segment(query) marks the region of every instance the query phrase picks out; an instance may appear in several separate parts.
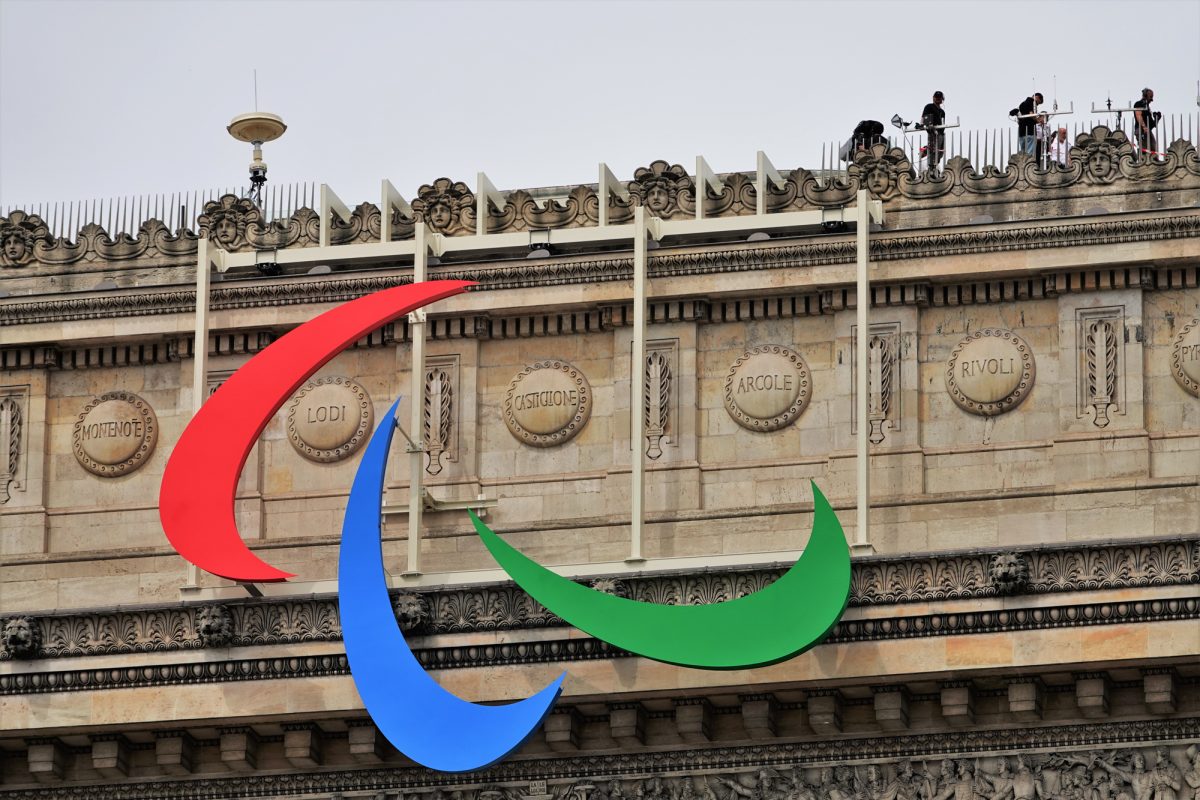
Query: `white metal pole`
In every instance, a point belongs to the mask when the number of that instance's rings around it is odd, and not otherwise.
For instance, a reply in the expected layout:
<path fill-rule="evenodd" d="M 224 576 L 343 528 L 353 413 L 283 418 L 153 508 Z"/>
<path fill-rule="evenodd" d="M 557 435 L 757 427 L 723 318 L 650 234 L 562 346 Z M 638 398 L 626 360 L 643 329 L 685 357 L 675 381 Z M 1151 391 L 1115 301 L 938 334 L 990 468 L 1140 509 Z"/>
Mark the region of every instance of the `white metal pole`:
<path fill-rule="evenodd" d="M 855 549 L 870 550 L 869 523 L 869 495 L 870 491 L 868 421 L 868 350 L 869 334 L 868 309 L 870 304 L 869 283 L 869 196 L 867 190 L 859 190 L 857 194 L 857 206 L 856 235 L 857 240 L 856 335 L 856 356 L 857 472 L 857 523 Z"/>
<path fill-rule="evenodd" d="M 634 281 L 632 350 L 630 365 L 630 429 L 632 476 L 631 497 L 631 551 L 627 561 L 636 562 L 644 560 L 642 553 L 642 533 L 644 510 L 645 467 L 644 460 L 645 418 L 645 359 L 647 258 L 647 226 L 644 206 L 634 208 Z"/>
<path fill-rule="evenodd" d="M 423 417 L 425 379 L 425 361 L 426 315 L 424 309 L 418 309 L 408 315 L 411 343 L 410 425 L 409 432 L 412 441 L 409 446 L 410 484 L 408 523 L 408 554 L 405 575 L 420 575 L 420 543 L 423 505 L 424 445 Z M 413 281 L 418 283 L 426 280 L 428 249 L 427 237 L 428 231 L 424 221 L 417 221 L 414 232 L 415 244 Z"/>
<path fill-rule="evenodd" d="M 206 398 L 207 389 L 208 355 L 207 351 L 209 327 L 208 313 L 209 309 L 209 293 L 211 262 L 209 249 L 216 246 L 202 236 L 198 241 L 198 258 L 196 280 L 196 295 L 193 355 L 193 392 L 192 413 L 193 417 L 198 413 Z M 198 568 L 194 563 L 188 562 L 186 587 L 196 587 L 198 579 Z"/>

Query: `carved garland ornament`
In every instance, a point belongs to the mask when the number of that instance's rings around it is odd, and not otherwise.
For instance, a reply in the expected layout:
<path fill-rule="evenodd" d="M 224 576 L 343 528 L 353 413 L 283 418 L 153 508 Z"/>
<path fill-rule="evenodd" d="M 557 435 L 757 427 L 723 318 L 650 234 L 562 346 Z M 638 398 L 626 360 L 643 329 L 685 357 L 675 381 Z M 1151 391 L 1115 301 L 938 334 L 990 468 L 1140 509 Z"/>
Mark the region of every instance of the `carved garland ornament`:
<path fill-rule="evenodd" d="M 125 391 L 113 391 L 95 398 L 81 412 L 74 427 L 73 446 L 75 457 L 82 466 L 90 472 L 101 477 L 116 477 L 136 470 L 146 462 L 154 450 L 158 434 L 157 418 L 149 404 L 139 396 Z"/>
<path fill-rule="evenodd" d="M 1018 406 L 1031 391 L 1035 376 L 1035 363 L 1032 351 L 1026 342 L 1010 330 L 985 328 L 967 336 L 955 348 L 948 363 L 945 377 L 947 389 L 955 403 L 968 412 L 984 416 L 992 416 L 1007 412 Z"/>
<path fill-rule="evenodd" d="M 307 459 L 322 463 L 336 462 L 349 457 L 363 444 L 373 427 L 373 408 L 365 388 L 346 377 L 327 377 L 313 380 L 297 394 L 290 404 L 287 419 L 287 430 L 290 441 L 297 451 Z"/>
<path fill-rule="evenodd" d="M 578 434 L 589 421 L 592 405 L 590 385 L 582 372 L 569 363 L 559 360 L 545 360 L 527 366 L 512 379 L 505 396 L 502 413 L 509 430 L 519 440 L 534 447 L 549 447 L 565 443 Z"/>
<path fill-rule="evenodd" d="M 1200 316 L 1189 321 L 1181 330 L 1174 343 L 1171 355 L 1171 368 L 1173 376 L 1183 389 L 1193 395 L 1200 397 Z"/>
<path fill-rule="evenodd" d="M 769 432 L 781 429 L 793 423 L 805 410 L 810 400 L 812 383 L 808 365 L 798 353 L 779 345 L 763 345 L 748 350 L 732 363 L 725 382 L 724 397 L 727 410 L 736 422 L 746 429 L 758 432 Z"/>

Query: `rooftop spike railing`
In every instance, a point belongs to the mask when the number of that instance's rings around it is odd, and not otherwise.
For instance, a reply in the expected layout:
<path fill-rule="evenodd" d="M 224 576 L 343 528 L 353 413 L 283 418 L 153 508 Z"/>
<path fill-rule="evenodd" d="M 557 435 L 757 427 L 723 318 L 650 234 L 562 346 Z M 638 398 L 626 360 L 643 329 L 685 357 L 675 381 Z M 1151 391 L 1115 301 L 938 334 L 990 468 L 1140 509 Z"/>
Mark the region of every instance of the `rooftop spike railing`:
<path fill-rule="evenodd" d="M 100 225 L 114 240 L 120 234 L 136 235 L 143 224 L 153 218 L 162 221 L 170 231 L 199 231 L 198 219 L 204 212 L 205 205 L 229 193 L 241 199 L 248 196 L 249 186 L 35 204 L 0 204 L 0 217 L 8 218 L 15 209 L 41 217 L 54 238 L 71 240 L 89 223 Z M 1009 121 L 989 129 L 947 130 L 942 168 L 952 159 L 960 156 L 969 162 L 980 175 L 989 168 L 1003 172 L 1018 149 L 1016 125 Z M 266 223 L 289 218 L 302 208 L 316 209 L 320 204 L 318 183 L 267 184 L 258 205 Z M 1068 128 L 1069 142 L 1074 145 L 1081 134 L 1092 132 L 1098 126 L 1122 132 L 1130 143 L 1137 147 L 1133 114 L 1104 113 L 1102 108 L 1088 119 L 1060 117 L 1049 126 L 1051 133 L 1060 126 Z M 1200 112 L 1163 114 L 1156 131 L 1158 153 L 1141 154 L 1153 159 L 1181 138 L 1196 146 L 1200 135 Z M 842 155 L 845 139 L 825 141 L 809 163 L 820 185 L 848 180 L 850 163 Z M 917 130 L 902 131 L 889 128 L 883 134 L 890 147 L 901 149 L 914 172 L 921 173 L 928 169 L 927 159 L 921 153 L 927 142 L 926 132 Z"/>
<path fill-rule="evenodd" d="M 0 216 L 7 218 L 16 209 L 41 217 L 55 238 L 71 238 L 87 224 L 96 223 L 112 236 L 122 233 L 135 234 L 145 222 L 154 219 L 162 221 L 170 231 L 198 229 L 197 219 L 204 213 L 205 205 L 227 194 L 242 198 L 248 196 L 249 186 L 240 186 L 146 195 L 134 195 L 73 201 L 5 205 L 0 207 Z M 317 183 L 292 183 L 288 184 L 268 184 L 263 190 L 259 207 L 266 222 L 288 218 L 301 208 L 317 208 Z"/>

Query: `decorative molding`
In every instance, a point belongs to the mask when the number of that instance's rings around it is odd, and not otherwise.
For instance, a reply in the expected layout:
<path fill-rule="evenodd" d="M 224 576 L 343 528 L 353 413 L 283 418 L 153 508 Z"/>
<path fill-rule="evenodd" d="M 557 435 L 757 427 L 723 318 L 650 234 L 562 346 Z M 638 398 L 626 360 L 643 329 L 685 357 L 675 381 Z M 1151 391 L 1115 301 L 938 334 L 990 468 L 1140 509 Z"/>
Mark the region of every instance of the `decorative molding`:
<path fill-rule="evenodd" d="M 1110 415 L 1125 414 L 1125 368 L 1124 347 L 1126 330 L 1123 305 L 1098 308 L 1082 308 L 1076 310 L 1077 419 L 1092 414 L 1094 426 L 1102 428 L 1110 424 Z"/>
<path fill-rule="evenodd" d="M 1178 785 L 1195 780 L 1194 747 L 1200 732 L 1200 718 L 1185 718 L 956 731 L 952 737 L 940 732 L 741 743 L 734 745 L 680 747 L 647 751 L 559 753 L 513 758 L 471 774 L 438 773 L 410 764 L 215 775 L 177 779 L 124 780 L 91 785 L 57 781 L 54 790 L 57 800 L 206 800 L 210 798 L 302 798 L 347 796 L 423 800 L 667 800 L 779 800 L 920 799 L 940 797 L 975 800 L 993 796 L 993 786 L 1003 793 L 1027 775 L 1045 800 L 1128 797 L 1132 800 L 1150 800 L 1153 791 L 1146 777 L 1162 775 Z M 44 800 L 47 787 L 31 785 L 0 789 L 2 800 Z M 1095 784 L 1090 766 L 1100 761 L 1109 767 Z M 1088 794 L 1094 786 L 1104 793 Z"/>
<path fill-rule="evenodd" d="M 947 256 L 1200 237 L 1200 215 L 1046 225 L 1030 225 L 912 235 L 885 232 L 871 238 L 872 261 L 920 259 Z M 647 269 L 651 278 L 727 273 L 764 269 L 798 269 L 855 262 L 854 241 L 848 237 L 766 246 L 745 245 L 733 248 L 652 255 Z M 194 290 L 152 290 L 25 301 L 9 299 L 0 304 L 0 326 L 194 312 Z M 458 279 L 476 281 L 476 291 L 498 290 L 631 280 L 633 259 L 619 256 L 566 261 L 551 259 L 432 270 L 430 279 Z M 283 278 L 212 287 L 210 309 L 221 310 L 342 302 L 411 281 L 406 275 L 382 274 L 357 277 L 333 276 L 322 280 Z M 1006 302 L 1020 297 L 1025 280 L 937 285 L 933 305 Z M 1101 280 L 1091 278 L 1094 271 L 1063 271 L 1036 278 L 1037 283 L 1048 282 L 1051 294 L 1099 287 Z M 1200 267 L 1144 270 L 1152 288 L 1174 288 L 1177 272 L 1179 288 L 1200 286 Z M 1105 284 L 1120 289 L 1123 273 L 1142 274 L 1137 270 L 1103 270 Z M 899 291 L 904 285 L 873 287 L 878 302 L 883 293 Z M 920 284 L 913 303 L 928 292 L 928 281 Z M 1016 287 L 1012 293 L 1000 291 L 1007 283 Z"/>
<path fill-rule="evenodd" d="M 1195 188 L 1200 182 L 1200 158 L 1195 145 L 1181 138 L 1170 144 L 1161 162 L 1142 160 L 1123 132 L 1099 126 L 1078 135 L 1071 151 L 1072 167 L 1041 169 L 1034 159 L 1023 154 L 1012 155 L 1006 164 L 976 167 L 960 155 L 949 160 L 944 170 L 918 173 L 902 149 L 879 144 L 856 153 L 844 179 L 829 179 L 802 168 L 789 172 L 784 189 L 769 188 L 768 212 L 844 206 L 862 186 L 875 197 L 903 208 L 938 207 L 967 195 L 986 195 L 989 203 L 1068 199 L 1080 186 L 1094 195 L 1098 188 L 1105 193 Z M 0 219 L 0 268 L 24 268 L 169 257 L 194 258 L 199 238 L 207 238 L 228 250 L 272 249 L 318 245 L 320 221 L 314 209 L 300 208 L 288 218 L 265 223 L 262 212 L 249 200 L 228 194 L 205 204 L 195 232 L 183 228 L 173 233 L 158 218 L 142 222 L 136 232 L 110 232 L 90 221 L 71 237 L 52 237 L 44 220 L 19 209 Z M 502 209 L 488 208 L 488 233 L 597 226 L 599 202 L 595 186 L 579 185 L 556 197 L 545 197 L 545 190 L 514 190 Z M 681 218 L 695 216 L 696 185 L 683 166 L 658 160 L 638 169 L 627 184 L 631 197 L 628 204 L 609 198 L 611 223 L 625 223 L 632 215 L 632 206 L 641 205 L 660 218 Z M 415 214 L 439 233 L 450 237 L 475 233 L 475 198 L 467 184 L 444 177 L 421 187 L 411 203 Z M 725 185 L 720 195 L 704 192 L 706 217 L 753 214 L 757 203 L 754 174 L 732 173 L 721 177 Z M 349 223 L 334 218 L 330 237 L 334 244 L 380 240 L 381 210 L 369 202 L 354 208 Z M 393 213 L 393 238 L 412 238 L 413 224 Z"/>
<path fill-rule="evenodd" d="M 11 498 L 11 492 L 23 490 L 25 485 L 26 449 L 28 434 L 27 420 L 30 388 L 27 384 L 23 386 L 0 386 L 0 505 L 6 504 Z"/>
<path fill-rule="evenodd" d="M 839 622 L 822 644 L 833 644 L 1054 629 L 1115 624 L 1142 624 L 1164 621 L 1200 621 L 1200 597 L 1111 602 L 980 611 L 971 613 L 931 613 Z M 327 654 L 124 667 L 118 670 L 105 667 L 75 670 L 45 671 L 0 674 L 0 695 L 15 695 L 252 680 L 263 680 L 350 675 L 345 654 Z M 568 662 L 625 657 L 629 654 L 591 637 L 498 642 L 482 648 L 473 643 L 414 649 L 415 656 L 426 669 L 445 669 L 499 667 L 535 663 Z M 258 645 L 282 640 L 337 641 L 341 637 L 335 621 L 323 635 L 259 637 Z M 563 626 L 561 621 L 546 613 L 530 612 L 529 617 L 542 616 L 542 626 Z M 528 619 L 519 624 L 492 627 L 533 627 Z M 231 644 L 242 644 L 245 637 L 234 634 Z M 490 628 L 490 619 L 474 629 Z M 236 622 L 235 607 L 227 605 Z M 524 606 L 529 609 L 533 602 L 526 599 Z"/>
<path fill-rule="evenodd" d="M 1200 584 L 1200 537 L 1089 546 L 1055 546 L 1014 553 L 1010 551 L 984 551 L 962 554 L 854 559 L 849 606 L 878 606 L 1006 596 L 1081 592 L 1091 590 Z M 28 615 L 40 629 L 42 644 L 37 655 L 46 658 L 194 649 L 204 646 L 197 606 L 175 606 L 153 609 L 100 611 L 65 614 Z M 422 634 L 443 634 L 562 626 L 561 621 L 511 583 L 493 586 L 401 592 L 395 604 L 409 631 Z M 237 646 L 288 644 L 309 641 L 337 641 L 341 635 L 336 598 L 292 600 L 226 602 L 233 629 L 230 644 Z M 715 572 L 598 579 L 595 586 L 636 600 L 673 604 L 715 603 L 759 590 L 783 573 L 783 567 L 761 567 Z M 874 635 L 935 635 L 932 618 L 907 617 L 842 624 L 833 637 L 869 638 Z M 1083 612 L 1040 609 L 1011 609 L 986 624 L 993 626 L 1007 624 L 1051 624 Z M 999 556 L 1019 559 L 1025 580 L 1015 581 L 1021 571 L 1009 560 L 996 567 Z M 966 632 L 961 619 L 944 627 L 943 632 Z M 1138 602 L 1138 614 L 1146 613 L 1149 602 Z"/>
<path fill-rule="evenodd" d="M 646 439 L 645 448 L 646 456 L 654 461 L 662 456 L 664 442 L 675 442 L 675 427 L 678 423 L 678 383 L 675 375 L 678 363 L 678 339 L 652 341 L 647 343 L 644 383 L 645 431 Z"/>
<path fill-rule="evenodd" d="M 439 475 L 444 468 L 443 459 L 453 462 L 457 461 L 458 454 L 459 406 L 458 392 L 459 376 L 459 355 L 435 356 L 428 358 L 425 379 L 423 419 L 423 439 L 426 450 L 426 472 L 432 475 Z"/>
<path fill-rule="evenodd" d="M 881 444 L 886 437 L 885 426 L 892 431 L 900 431 L 902 415 L 900 406 L 901 390 L 901 326 L 899 322 L 869 324 L 870 336 L 868 343 L 868 409 L 869 439 L 872 444 Z M 857 361 L 856 349 L 858 345 L 857 325 L 851 325 L 852 348 L 851 353 L 851 433 L 856 435 L 858 422 L 857 379 Z"/>

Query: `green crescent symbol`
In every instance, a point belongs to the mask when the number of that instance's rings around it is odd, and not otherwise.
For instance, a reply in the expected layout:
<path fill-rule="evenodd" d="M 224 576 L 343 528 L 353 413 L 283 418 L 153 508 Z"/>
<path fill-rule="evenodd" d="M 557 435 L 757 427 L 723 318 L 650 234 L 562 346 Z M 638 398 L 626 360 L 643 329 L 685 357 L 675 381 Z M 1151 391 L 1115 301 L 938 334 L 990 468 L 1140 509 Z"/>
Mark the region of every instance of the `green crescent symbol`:
<path fill-rule="evenodd" d="M 811 536 L 799 560 L 783 575 L 764 589 L 740 598 L 707 605 L 667 605 L 629 600 L 593 590 L 547 570 L 502 540 L 472 513 L 474 526 L 493 557 L 518 586 L 553 613 L 586 633 L 631 653 L 670 664 L 707 669 L 737 669 L 768 665 L 788 659 L 819 643 L 833 628 L 848 603 L 851 575 L 849 551 L 842 528 L 827 500 L 813 483 L 815 513 Z"/>

